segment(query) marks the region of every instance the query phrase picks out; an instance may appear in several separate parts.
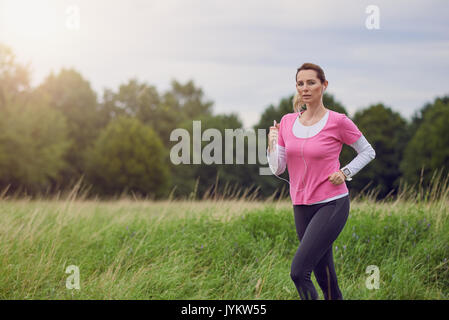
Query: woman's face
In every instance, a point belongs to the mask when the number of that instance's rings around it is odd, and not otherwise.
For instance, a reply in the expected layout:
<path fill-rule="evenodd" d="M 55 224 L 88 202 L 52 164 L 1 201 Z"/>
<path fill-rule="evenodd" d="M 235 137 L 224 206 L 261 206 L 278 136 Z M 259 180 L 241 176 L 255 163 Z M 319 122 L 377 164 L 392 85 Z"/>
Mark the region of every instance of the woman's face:
<path fill-rule="evenodd" d="M 325 89 L 327 85 L 327 80 L 323 85 L 317 77 L 317 72 L 314 70 L 301 70 L 297 75 L 296 88 L 305 105 L 306 104 L 314 104 L 318 103 L 321 99 Z"/>

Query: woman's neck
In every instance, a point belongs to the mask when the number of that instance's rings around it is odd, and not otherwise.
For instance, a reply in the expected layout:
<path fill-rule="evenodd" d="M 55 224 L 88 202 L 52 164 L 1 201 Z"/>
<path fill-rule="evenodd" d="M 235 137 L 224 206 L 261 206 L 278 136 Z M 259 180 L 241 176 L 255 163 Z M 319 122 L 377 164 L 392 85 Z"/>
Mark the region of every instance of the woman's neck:
<path fill-rule="evenodd" d="M 326 109 L 323 103 L 321 101 L 319 104 L 315 105 L 306 104 L 307 108 L 308 109 L 304 112 L 304 116 L 305 114 L 307 120 L 311 120 L 314 117 L 318 116 L 326 111 Z"/>

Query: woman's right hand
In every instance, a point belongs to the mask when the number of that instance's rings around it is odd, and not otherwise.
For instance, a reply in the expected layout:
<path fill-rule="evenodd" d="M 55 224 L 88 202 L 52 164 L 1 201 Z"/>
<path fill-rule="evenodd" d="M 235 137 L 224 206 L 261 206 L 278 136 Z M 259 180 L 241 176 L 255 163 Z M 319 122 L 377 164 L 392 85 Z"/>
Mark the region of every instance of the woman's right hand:
<path fill-rule="evenodd" d="M 269 131 L 268 138 L 268 150 L 270 153 L 273 149 L 274 151 L 274 147 L 277 143 L 278 137 L 278 133 L 280 125 L 276 123 L 276 120 L 274 120 L 273 126 L 271 126 Z"/>

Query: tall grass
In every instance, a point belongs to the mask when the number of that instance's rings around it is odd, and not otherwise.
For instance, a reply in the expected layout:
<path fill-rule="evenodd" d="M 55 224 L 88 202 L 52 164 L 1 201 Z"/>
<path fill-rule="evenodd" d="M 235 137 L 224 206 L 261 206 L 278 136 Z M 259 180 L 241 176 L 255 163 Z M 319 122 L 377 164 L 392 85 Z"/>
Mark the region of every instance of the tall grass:
<path fill-rule="evenodd" d="M 256 190 L 226 187 L 222 194 L 210 191 L 208 196 L 198 199 L 195 193 L 185 199 L 156 201 L 123 195 L 112 201 L 101 201 L 89 198 L 80 181 L 70 192 L 49 198 L 34 199 L 30 197 L 8 196 L 3 191 L 0 206 L 0 299 L 299 299 L 296 289 L 290 278 L 290 264 L 299 244 L 295 229 L 291 202 L 287 197 L 271 198 L 265 201 L 256 201 Z M 361 194 L 351 200 L 351 210 L 346 226 L 333 245 L 335 265 L 344 299 L 449 299 L 449 244 L 448 191 L 447 179 L 436 174 L 429 188 L 414 189 L 402 184 L 397 197 L 375 202 L 375 193 Z M 64 273 L 68 265 L 77 265 L 80 271 L 80 289 L 66 289 L 66 279 L 71 275 Z M 380 272 L 379 289 L 368 290 L 366 267 L 375 264 Z M 321 297 L 323 297 L 314 278 L 312 278 Z"/>

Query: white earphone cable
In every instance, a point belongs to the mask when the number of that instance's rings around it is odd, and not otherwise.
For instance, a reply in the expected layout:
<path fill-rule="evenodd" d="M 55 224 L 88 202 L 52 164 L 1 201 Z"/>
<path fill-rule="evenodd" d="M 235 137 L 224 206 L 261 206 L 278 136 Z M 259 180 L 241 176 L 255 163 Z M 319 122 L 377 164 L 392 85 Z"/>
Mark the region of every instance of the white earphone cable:
<path fill-rule="evenodd" d="M 304 157 L 304 151 L 303 153 L 305 143 L 309 137 L 311 126 L 307 126 L 309 127 L 307 131 L 306 138 L 303 140 L 302 145 L 301 151 L 301 155 L 303 159 L 305 166 L 304 174 L 302 176 L 302 183 L 303 187 L 302 189 L 298 189 L 298 191 L 304 190 L 305 188 L 304 179 L 307 172 L 307 164 Z M 291 186 L 290 182 L 287 180 L 283 178 L 278 176 L 279 175 L 274 174 L 277 178 L 281 179 L 289 183 L 290 187 Z M 311 118 L 312 119 L 317 110 L 315 110 Z M 299 112 L 299 117 L 303 116 L 302 115 L 300 111 Z M 296 122 L 296 119 L 295 120 Z M 278 151 L 279 153 L 279 150 Z"/>

